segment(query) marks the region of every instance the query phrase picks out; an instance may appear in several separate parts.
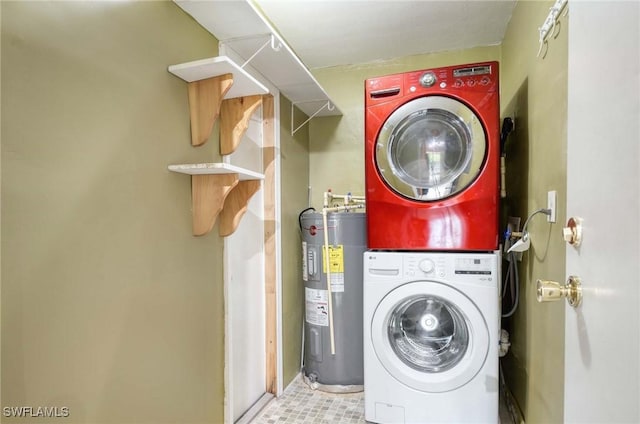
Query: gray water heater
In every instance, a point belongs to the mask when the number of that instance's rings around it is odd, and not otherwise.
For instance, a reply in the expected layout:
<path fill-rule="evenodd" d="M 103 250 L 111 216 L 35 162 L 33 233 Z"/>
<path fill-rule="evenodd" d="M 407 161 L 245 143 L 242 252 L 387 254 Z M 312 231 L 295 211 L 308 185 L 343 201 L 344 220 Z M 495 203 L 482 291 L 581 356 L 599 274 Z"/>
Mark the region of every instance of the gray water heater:
<path fill-rule="evenodd" d="M 331 353 L 331 346 L 326 262 L 323 250 L 325 230 L 321 213 L 309 212 L 301 214 L 300 221 L 303 238 L 302 246 L 303 262 L 303 278 L 305 289 L 304 358 L 304 375 L 307 382 L 322 390 L 336 392 L 348 392 L 361 391 L 364 380 L 363 361 L 363 255 L 366 249 L 366 229 L 365 214 L 361 212 L 339 212 L 327 214 L 329 253 L 329 265 L 331 284 L 335 353 Z"/>

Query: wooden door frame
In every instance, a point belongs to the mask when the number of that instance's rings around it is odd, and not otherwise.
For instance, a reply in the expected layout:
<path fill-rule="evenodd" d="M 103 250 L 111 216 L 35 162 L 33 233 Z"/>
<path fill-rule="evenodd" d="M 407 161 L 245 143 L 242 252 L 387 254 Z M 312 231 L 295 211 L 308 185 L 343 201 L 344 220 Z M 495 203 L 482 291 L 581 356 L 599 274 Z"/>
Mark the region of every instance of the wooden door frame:
<path fill-rule="evenodd" d="M 263 256 L 264 264 L 263 275 L 264 279 L 265 371 L 265 383 L 264 394 L 242 417 L 238 418 L 238 423 L 248 423 L 266 404 L 270 399 L 282 393 L 282 358 L 280 346 L 281 340 L 281 325 L 280 314 L 281 308 L 280 279 L 280 243 L 279 216 L 280 205 L 279 174 L 279 141 L 278 115 L 277 108 L 279 103 L 278 98 L 268 93 L 262 97 L 262 116 L 261 120 L 262 144 L 262 163 L 264 178 L 261 190 L 263 207 Z M 225 392 L 224 421 L 229 424 L 233 424 L 232 400 L 231 396 L 233 391 L 228 359 L 229 339 L 228 329 L 225 317 Z M 225 306 L 227 301 L 226 282 L 225 276 Z"/>
<path fill-rule="evenodd" d="M 282 296 L 281 289 L 282 285 L 281 266 L 281 236 L 280 213 L 281 209 L 280 178 L 280 93 L 277 87 L 260 75 L 251 65 L 247 64 L 244 69 L 258 79 L 269 89 L 269 93 L 262 97 L 262 133 L 263 139 L 262 158 L 264 179 L 262 188 L 264 229 L 263 240 L 264 255 L 265 313 L 265 394 L 281 395 L 284 389 L 282 379 L 283 374 L 282 341 Z M 223 43 L 219 43 L 219 53 L 227 56 L 241 63 L 245 62 L 236 52 Z M 225 404 L 225 423 L 229 419 L 227 415 L 229 406 Z M 225 372 L 225 391 L 229 389 L 226 370 Z"/>
<path fill-rule="evenodd" d="M 278 361 L 278 326 L 277 313 L 278 309 L 277 246 L 277 195 L 276 185 L 277 163 L 277 152 L 276 145 L 274 97 L 266 94 L 263 98 L 263 108 L 262 127 L 263 139 L 264 195 L 264 211 L 263 216 L 264 222 L 265 310 L 265 340 L 266 362 L 266 392 L 275 395 L 279 394 Z"/>

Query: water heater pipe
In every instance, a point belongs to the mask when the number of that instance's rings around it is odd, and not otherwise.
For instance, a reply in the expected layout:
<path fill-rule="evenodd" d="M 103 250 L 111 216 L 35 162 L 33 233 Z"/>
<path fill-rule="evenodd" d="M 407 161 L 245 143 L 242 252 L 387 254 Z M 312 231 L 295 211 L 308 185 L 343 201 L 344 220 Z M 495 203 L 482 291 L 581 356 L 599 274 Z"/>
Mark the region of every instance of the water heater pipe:
<path fill-rule="evenodd" d="M 325 256 L 324 261 L 326 268 L 326 274 L 328 298 L 328 306 L 329 324 L 330 338 L 331 354 L 335 356 L 335 340 L 333 320 L 332 295 L 331 284 L 331 275 L 328 236 L 327 213 L 327 208 L 323 208 L 322 217 L 323 215 L 324 241 L 324 254 Z"/>
<path fill-rule="evenodd" d="M 323 198 L 323 207 L 329 207 L 330 202 L 334 199 L 339 199 L 343 200 L 345 206 L 354 203 L 365 203 L 365 196 L 354 196 L 349 193 L 345 195 L 337 195 L 332 193 L 330 189 L 324 193 Z"/>
<path fill-rule="evenodd" d="M 353 204 L 355 205 L 338 206 L 326 208 L 323 208 L 323 212 L 335 212 L 344 211 L 346 212 L 357 209 L 362 209 L 366 206 L 363 204 Z"/>

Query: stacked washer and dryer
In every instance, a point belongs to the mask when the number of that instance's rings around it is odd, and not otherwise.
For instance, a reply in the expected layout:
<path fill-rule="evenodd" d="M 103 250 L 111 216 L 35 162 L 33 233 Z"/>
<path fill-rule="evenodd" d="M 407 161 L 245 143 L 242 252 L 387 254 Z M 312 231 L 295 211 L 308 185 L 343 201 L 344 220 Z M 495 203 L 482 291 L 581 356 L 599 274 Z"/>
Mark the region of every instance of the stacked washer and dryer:
<path fill-rule="evenodd" d="M 363 263 L 364 365 L 365 420 L 376 423 L 427 423 L 498 422 L 499 386 L 498 348 L 500 325 L 500 258 L 498 248 L 499 178 L 499 113 L 498 62 L 487 62 L 404 73 L 369 79 L 365 82 L 365 165 L 367 245 Z"/>

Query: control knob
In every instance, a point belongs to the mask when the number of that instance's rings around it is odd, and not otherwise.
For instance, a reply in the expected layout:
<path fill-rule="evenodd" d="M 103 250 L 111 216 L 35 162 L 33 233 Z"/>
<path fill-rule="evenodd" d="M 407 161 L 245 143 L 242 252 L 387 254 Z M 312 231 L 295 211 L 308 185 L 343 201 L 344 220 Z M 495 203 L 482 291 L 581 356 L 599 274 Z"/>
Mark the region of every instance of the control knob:
<path fill-rule="evenodd" d="M 426 72 L 421 76 L 419 81 L 422 86 L 425 87 L 430 87 L 434 85 L 436 81 L 436 77 L 434 73 L 432 72 Z"/>
<path fill-rule="evenodd" d="M 429 259 L 424 259 L 419 262 L 418 266 L 420 270 L 426 274 L 432 273 L 435 269 L 435 264 L 433 260 Z"/>

